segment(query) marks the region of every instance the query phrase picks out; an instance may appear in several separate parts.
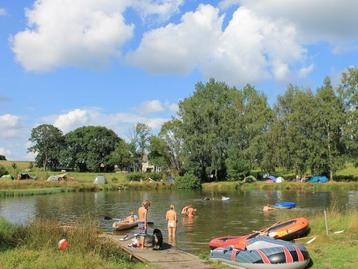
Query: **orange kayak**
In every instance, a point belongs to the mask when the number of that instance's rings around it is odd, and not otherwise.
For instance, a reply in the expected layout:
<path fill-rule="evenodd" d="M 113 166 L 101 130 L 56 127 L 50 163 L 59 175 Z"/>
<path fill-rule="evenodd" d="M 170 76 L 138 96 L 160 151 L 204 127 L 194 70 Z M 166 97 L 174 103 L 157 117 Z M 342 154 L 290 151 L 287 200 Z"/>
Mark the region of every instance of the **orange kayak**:
<path fill-rule="evenodd" d="M 266 235 L 270 237 L 284 240 L 289 241 L 303 236 L 307 234 L 309 230 L 309 221 L 305 218 L 296 218 L 287 221 L 281 222 L 276 223 L 268 228 L 246 235 L 242 236 L 228 236 L 220 237 L 212 239 L 209 243 L 209 247 L 213 249 L 219 247 L 234 246 L 240 249 L 244 249 L 246 244 L 246 240 L 253 238 L 259 235 Z"/>

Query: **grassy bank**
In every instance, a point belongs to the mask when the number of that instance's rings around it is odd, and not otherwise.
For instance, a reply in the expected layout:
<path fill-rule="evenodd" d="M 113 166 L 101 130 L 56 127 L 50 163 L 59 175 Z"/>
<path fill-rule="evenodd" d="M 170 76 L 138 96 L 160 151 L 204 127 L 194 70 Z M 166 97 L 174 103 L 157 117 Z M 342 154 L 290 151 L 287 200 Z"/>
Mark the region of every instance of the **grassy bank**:
<path fill-rule="evenodd" d="M 68 192 L 84 192 L 107 191 L 114 191 L 131 189 L 132 190 L 148 190 L 171 189 L 175 188 L 175 184 L 160 182 L 128 182 L 120 184 L 116 183 L 109 184 L 97 185 L 91 183 L 71 182 L 50 182 L 39 180 L 28 180 L 24 181 L 12 180 L 4 180 L 0 182 L 0 197 L 15 196 L 21 196 L 43 194 L 61 193 Z"/>
<path fill-rule="evenodd" d="M 214 182 L 210 183 L 206 183 L 202 184 L 202 189 L 205 191 L 235 191 L 239 190 L 243 191 L 256 190 L 283 190 L 306 191 L 323 191 L 346 190 L 358 190 L 358 182 L 330 182 L 322 184 L 318 183 L 309 183 L 291 182 L 275 183 L 259 182 L 251 183 L 229 182 Z"/>
<path fill-rule="evenodd" d="M 353 269 L 358 268 L 358 261 L 357 257 L 358 247 L 358 212 L 356 211 L 341 213 L 338 210 L 332 209 L 327 212 L 329 232 L 327 237 L 326 233 L 323 212 L 310 218 L 309 219 L 311 229 L 310 233 L 307 237 L 295 240 L 298 243 L 304 244 L 308 250 L 313 263 L 309 268 L 314 269 Z M 283 220 L 296 217 L 301 217 L 300 213 L 296 211 L 283 211 L 279 218 Z M 227 269 L 231 268 L 222 264 L 219 268 L 222 269 Z M 308 244 L 306 243 L 315 237 L 316 238 L 312 243 Z M 334 234 L 338 231 L 343 231 L 342 233 Z"/>
<path fill-rule="evenodd" d="M 76 227 L 81 227 L 74 230 L 65 230 L 60 228 L 56 222 L 49 220 L 40 219 L 25 227 L 17 226 L 0 219 L 0 267 L 5 269 L 20 268 L 42 269 L 49 268 L 126 268 L 144 269 L 142 268 L 155 268 L 139 263 L 130 262 L 126 254 L 121 251 L 118 247 L 111 243 L 98 238 L 96 232 L 96 224 L 88 220 L 83 220 L 79 223 L 73 225 Z M 65 237 L 69 243 L 69 247 L 64 251 L 57 250 L 57 242 Z"/>

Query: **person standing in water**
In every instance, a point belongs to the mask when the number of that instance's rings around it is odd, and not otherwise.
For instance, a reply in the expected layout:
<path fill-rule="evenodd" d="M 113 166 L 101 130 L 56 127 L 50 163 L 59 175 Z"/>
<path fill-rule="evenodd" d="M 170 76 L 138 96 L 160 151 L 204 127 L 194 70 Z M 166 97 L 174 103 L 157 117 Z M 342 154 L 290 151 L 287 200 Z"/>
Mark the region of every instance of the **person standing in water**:
<path fill-rule="evenodd" d="M 147 233 L 148 221 L 148 212 L 150 205 L 151 204 L 149 200 L 144 200 L 146 201 L 143 201 L 142 205 L 143 206 L 138 209 L 138 224 L 139 234 L 140 238 L 139 245 L 141 248 L 144 248 L 145 237 Z"/>
<path fill-rule="evenodd" d="M 174 205 L 170 205 L 170 209 L 166 212 L 166 219 L 168 222 L 168 241 L 175 245 L 176 241 L 176 229 L 178 220 Z"/>

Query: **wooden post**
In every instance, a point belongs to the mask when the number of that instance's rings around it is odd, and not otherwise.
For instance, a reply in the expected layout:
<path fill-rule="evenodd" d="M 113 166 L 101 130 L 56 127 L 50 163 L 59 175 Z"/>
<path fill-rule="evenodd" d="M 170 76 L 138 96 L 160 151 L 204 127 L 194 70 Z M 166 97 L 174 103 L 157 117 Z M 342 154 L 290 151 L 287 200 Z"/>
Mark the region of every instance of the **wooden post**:
<path fill-rule="evenodd" d="M 326 210 L 324 210 L 325 225 L 326 233 L 327 237 L 328 235 L 328 230 L 327 215 Z"/>

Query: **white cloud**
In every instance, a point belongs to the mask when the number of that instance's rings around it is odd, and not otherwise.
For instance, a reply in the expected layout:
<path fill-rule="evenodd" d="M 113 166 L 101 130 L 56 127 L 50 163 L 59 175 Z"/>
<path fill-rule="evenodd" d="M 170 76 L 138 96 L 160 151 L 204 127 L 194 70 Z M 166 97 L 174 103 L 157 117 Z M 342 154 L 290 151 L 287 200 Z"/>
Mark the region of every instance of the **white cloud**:
<path fill-rule="evenodd" d="M 140 66 L 152 72 L 173 73 L 188 73 L 195 69 L 199 69 L 207 77 L 213 77 L 234 84 L 242 84 L 250 82 L 256 82 L 265 78 L 273 77 L 279 80 L 285 79 L 291 71 L 291 65 L 295 64 L 305 58 L 306 51 L 298 40 L 294 26 L 282 21 L 273 20 L 259 17 L 249 9 L 241 7 L 237 9 L 227 27 L 222 30 L 223 24 L 223 17 L 219 15 L 219 10 L 210 5 L 200 5 L 196 11 L 184 14 L 179 24 L 172 24 L 147 32 L 144 36 L 139 48 L 128 55 L 128 59 L 132 64 Z"/>
<path fill-rule="evenodd" d="M 152 15 L 168 19 L 183 1 L 177 0 L 77 0 L 36 0 L 32 8 L 26 11 L 28 25 L 26 29 L 16 34 L 10 40 L 12 48 L 17 60 L 26 70 L 39 72 L 52 70 L 60 67 L 75 66 L 81 66 L 100 67 L 108 63 L 111 57 L 117 57 L 121 55 L 121 48 L 133 35 L 134 25 L 127 23 L 123 15 L 127 8 L 132 7 L 140 10 L 144 17 Z"/>
<path fill-rule="evenodd" d="M 299 77 L 302 77 L 303 78 L 310 74 L 314 69 L 314 65 L 312 63 L 311 65 L 304 67 L 302 67 L 299 71 Z"/>
<path fill-rule="evenodd" d="M 7 138 L 12 138 L 17 136 L 21 128 L 20 122 L 20 118 L 18 116 L 10 114 L 3 114 L 5 115 L 0 115 L 0 137 Z"/>
<path fill-rule="evenodd" d="M 234 5 L 238 5 L 240 1 L 241 0 L 221 0 L 219 3 L 219 7 L 222 9 L 226 9 Z"/>
<path fill-rule="evenodd" d="M 6 10 L 4 8 L 0 8 L 0 16 L 6 16 L 7 14 Z"/>
<path fill-rule="evenodd" d="M 146 0 L 136 0 L 138 1 L 133 1 L 133 8 L 137 10 L 137 12 L 139 12 L 143 19 L 145 19 L 149 16 L 158 16 L 160 20 L 166 20 L 170 18 L 171 16 L 179 11 L 179 7 L 184 3 L 184 0 L 154 0 L 150 1 Z"/>
<path fill-rule="evenodd" d="M 140 106 L 135 109 L 139 115 L 146 115 L 154 113 L 161 112 L 165 109 L 164 108 L 162 104 L 159 100 L 148 100 L 150 101 L 143 102 Z"/>
<path fill-rule="evenodd" d="M 170 103 L 172 104 L 168 104 L 168 106 L 169 110 L 175 113 L 177 113 L 179 111 L 179 107 L 178 103 Z"/>
<path fill-rule="evenodd" d="M 134 125 L 139 122 L 145 123 L 146 124 L 153 129 L 159 128 L 169 118 L 163 117 L 150 117 L 150 116 L 138 113 L 111 113 L 107 114 L 102 112 L 98 109 L 92 108 L 77 108 L 62 114 L 49 116 L 42 120 L 46 122 L 52 124 L 60 129 L 65 133 L 73 130 L 79 127 L 87 125 L 105 126 L 116 131 L 119 135 L 123 135 Z"/>
<path fill-rule="evenodd" d="M 0 147 L 0 155 L 4 155 L 6 158 L 10 158 L 8 157 L 11 156 L 11 151 L 2 147 Z"/>
<path fill-rule="evenodd" d="M 53 124 L 55 126 L 62 130 L 65 133 L 78 127 L 89 124 L 95 119 L 97 118 L 97 111 L 93 110 L 79 109 L 75 109 L 73 110 L 68 112 L 64 114 L 58 115 Z"/>
<path fill-rule="evenodd" d="M 358 30 L 357 32 L 358 18 L 357 14 L 358 6 L 358 1 L 354 0 L 281 0 L 263 0 L 259 1 L 245 0 L 239 0 L 241 5 L 257 13 L 258 15 L 273 18 L 278 18 L 286 21 L 294 25 L 300 35 L 300 38 L 304 38 L 305 42 L 328 41 L 333 43 L 350 42 L 358 38 Z"/>

